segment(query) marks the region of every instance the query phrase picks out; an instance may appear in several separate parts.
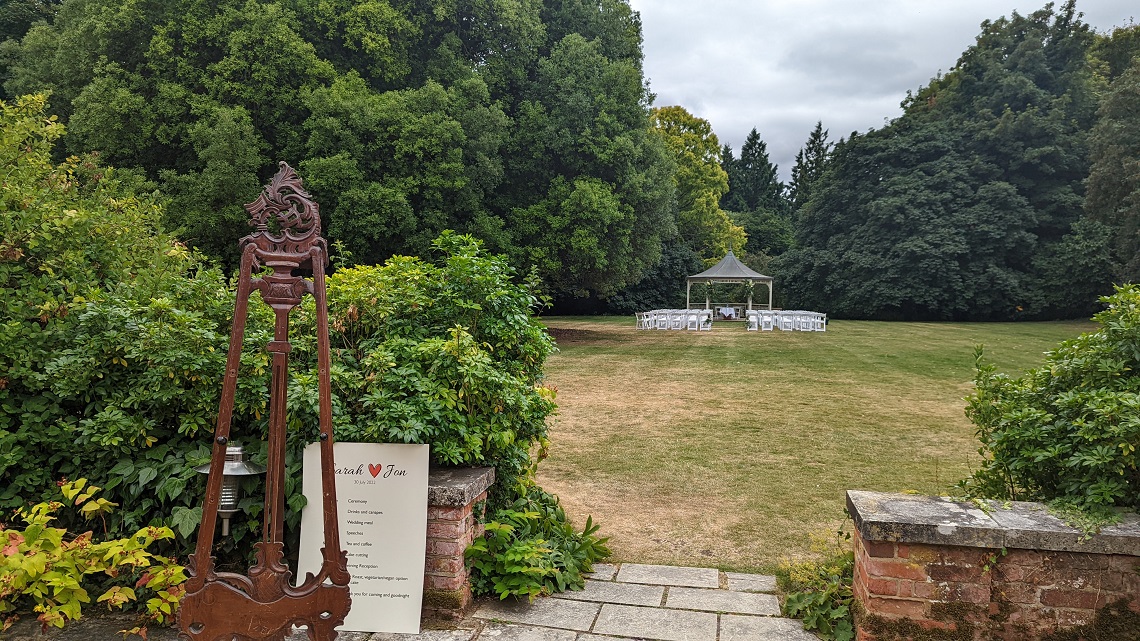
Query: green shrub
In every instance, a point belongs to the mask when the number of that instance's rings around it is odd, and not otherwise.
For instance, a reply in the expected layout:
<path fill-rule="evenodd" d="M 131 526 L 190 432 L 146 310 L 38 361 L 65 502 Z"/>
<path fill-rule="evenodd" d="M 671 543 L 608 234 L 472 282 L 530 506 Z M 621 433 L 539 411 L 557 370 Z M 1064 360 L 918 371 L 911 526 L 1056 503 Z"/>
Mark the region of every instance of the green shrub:
<path fill-rule="evenodd" d="M 1045 501 L 1109 518 L 1113 508 L 1140 508 L 1140 471 L 1137 467 L 1140 438 L 1140 286 L 1128 285 L 1117 288 L 1115 294 L 1101 299 L 1108 307 L 1093 317 L 1102 327 L 1061 344 L 1046 355 L 1044 364 L 1016 379 L 996 372 L 993 366 L 984 362 L 981 346 L 977 350 L 976 391 L 968 397 L 966 413 L 976 426 L 982 460 L 980 468 L 961 485 L 971 495 L 989 498 Z"/>
<path fill-rule="evenodd" d="M 234 292 L 221 274 L 160 229 L 161 202 L 142 185 L 88 158 L 53 164 L 49 155 L 62 127 L 43 115 L 44 97 L 31 96 L 2 106 L 0 153 L 8 172 L 0 188 L 0 409 L 0 509 L 20 508 L 51 496 L 58 478 L 88 477 L 124 508 L 104 516 L 107 537 L 124 536 L 147 526 L 173 528 L 176 547 L 185 553 L 200 520 L 204 478 L 192 469 L 207 461 L 232 319 Z M 531 450 L 545 442 L 547 418 L 555 411 L 554 391 L 542 385 L 543 364 L 555 346 L 532 313 L 540 301 L 535 279 L 517 275 L 504 258 L 486 254 L 477 240 L 448 232 L 435 240 L 436 261 L 396 256 L 382 266 L 345 269 L 328 277 L 336 438 L 348 441 L 430 443 L 436 465 L 495 465 L 500 482 L 491 491 L 492 513 L 530 495 L 524 480 L 532 470 Z M 318 432 L 314 301 L 309 297 L 293 317 L 286 484 L 287 539 L 296 540 L 303 497 L 299 492 L 301 450 Z M 272 335 L 272 312 L 254 295 L 244 341 L 233 420 L 234 441 L 245 442 L 254 460 L 265 460 L 269 359 L 264 347 Z M 260 530 L 260 479 L 248 479 L 231 535 L 215 549 L 224 562 L 239 562 Z M 567 519 L 558 510 L 544 516 L 543 533 Z M 592 532 L 569 539 L 563 550 L 592 541 Z M 566 564 L 570 585 L 581 564 Z M 75 515 L 60 514 L 62 525 L 77 524 Z"/>
<path fill-rule="evenodd" d="M 95 600 L 113 609 L 137 600 L 136 589 L 153 596 L 146 601 L 147 619 L 163 625 L 172 621 L 182 592 L 181 584 L 186 579 L 184 568 L 147 550 L 154 542 L 175 537 L 167 527 L 145 527 L 128 537 L 97 542 L 90 531 L 75 536 L 63 528 L 49 527 L 64 503 L 53 501 L 19 511 L 17 516 L 27 524 L 23 529 L 7 529 L 0 523 L 0 617 L 0 632 L 9 628 L 16 618 L 15 614 L 22 601 L 32 602 L 43 627 L 64 627 L 65 622 L 80 619 L 83 605 L 92 602 L 88 590 L 92 585 L 89 575 L 106 575 L 105 591 Z M 86 478 L 59 484 L 64 500 L 87 519 L 104 516 L 115 504 L 94 496 L 101 488 L 87 484 Z M 145 626 L 132 630 L 145 636 Z"/>
<path fill-rule="evenodd" d="M 609 556 L 610 551 L 605 545 L 607 539 L 597 537 L 598 526 L 588 517 L 583 531 L 578 532 L 569 524 L 557 498 L 532 485 L 527 492 L 509 505 L 499 509 L 485 525 L 485 536 L 475 540 L 466 551 L 467 565 L 472 571 L 472 589 L 475 594 L 496 594 L 502 599 L 512 596 L 524 596 L 531 600 L 540 595 L 585 588 L 583 573 L 592 571 L 592 563 Z"/>
<path fill-rule="evenodd" d="M 853 615 L 852 609 L 853 591 L 854 556 L 850 546 L 850 533 L 840 529 L 833 542 L 820 538 L 813 539 L 813 551 L 820 555 L 818 559 L 803 561 L 781 563 L 777 570 L 778 583 L 787 594 L 783 607 L 784 615 L 802 620 L 805 629 L 814 631 L 823 639 L 830 641 L 849 641 L 854 638 Z"/>

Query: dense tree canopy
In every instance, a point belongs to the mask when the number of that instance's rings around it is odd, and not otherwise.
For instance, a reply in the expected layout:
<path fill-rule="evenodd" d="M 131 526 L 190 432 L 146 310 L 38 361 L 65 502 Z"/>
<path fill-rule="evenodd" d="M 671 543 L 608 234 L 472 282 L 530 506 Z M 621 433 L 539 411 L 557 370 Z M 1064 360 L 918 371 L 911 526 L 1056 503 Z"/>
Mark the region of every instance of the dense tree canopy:
<path fill-rule="evenodd" d="M 668 301 L 696 260 L 719 259 L 731 246 L 757 267 L 774 270 L 787 306 L 819 308 L 839 317 L 935 319 L 1005 319 L 1080 316 L 1092 311 L 1113 280 L 1134 280 L 1140 268 L 1136 115 L 1140 29 L 1132 25 L 1099 35 L 1082 22 L 1073 1 L 983 23 L 976 41 L 949 71 L 905 97 L 903 115 L 880 129 L 850 135 L 833 146 L 821 122 L 809 134 L 784 186 L 758 131 L 752 130 L 737 156 L 720 145 L 709 122 L 676 106 L 653 109 L 642 70 L 640 19 L 625 0 L 480 0 L 459 4 L 437 0 L 174 0 L 162 3 L 124 3 L 111 0 L 12 0 L 0 8 L 0 76 L 6 96 L 50 90 L 50 109 L 68 126 L 62 147 L 70 154 L 96 152 L 127 175 L 146 178 L 167 201 L 165 225 L 226 267 L 233 267 L 235 240 L 245 232 L 243 209 L 281 158 L 296 163 L 320 203 L 330 237 L 354 263 L 377 263 L 396 253 L 424 254 L 445 228 L 472 234 L 524 272 L 533 268 L 558 301 L 584 300 L 623 309 L 634 301 Z"/>
<path fill-rule="evenodd" d="M 624 0 L 585 0 L 455 3 L 402 0 L 242 0 L 123 3 L 112 0 L 64 0 L 53 21 L 33 24 L 18 45 L 4 48 L 6 88 L 10 94 L 50 90 L 52 109 L 69 125 L 65 146 L 72 152 L 96 150 L 115 166 L 142 169 L 172 200 L 167 220 L 188 241 L 232 266 L 234 240 L 244 232 L 240 205 L 252 198 L 279 158 L 296 163 L 322 205 L 328 232 L 361 262 L 377 262 L 394 253 L 426 253 L 441 229 L 471 231 L 523 267 L 534 266 L 555 294 L 610 293 L 636 280 L 660 258 L 661 239 L 671 233 L 673 196 L 667 151 L 648 126 L 649 97 L 641 71 L 640 20 Z"/>
<path fill-rule="evenodd" d="M 743 249 L 746 260 L 756 257 L 781 254 L 790 245 L 792 233 L 784 185 L 779 181 L 778 166 L 771 162 L 766 145 L 755 128 L 748 135 L 742 148 L 740 158 L 734 158 L 730 147 L 724 146 L 721 155 L 721 166 L 729 177 L 729 190 L 721 199 L 721 205 L 729 214 L 734 223 L 742 227 L 747 235 L 747 243 L 736 249 Z"/>
<path fill-rule="evenodd" d="M 1120 69 L 1120 73 L 1111 79 L 1111 85 L 1098 113 L 1099 118 L 1090 135 L 1091 168 L 1087 184 L 1086 210 L 1091 218 L 1109 227 L 1113 233 L 1112 250 L 1113 274 L 1121 282 L 1136 282 L 1140 277 L 1140 112 L 1136 109 L 1140 101 L 1140 57 L 1134 57 L 1130 66 Z M 1120 31 L 1116 37 L 1123 36 L 1129 40 L 1136 53 L 1140 54 L 1140 26 L 1129 31 Z"/>
<path fill-rule="evenodd" d="M 833 145 L 828 139 L 828 130 L 823 129 L 821 120 L 810 134 L 805 146 L 797 153 L 794 165 L 791 172 L 791 181 L 788 186 L 787 197 L 789 209 L 794 212 L 807 203 L 811 196 L 813 187 L 822 175 L 830 155 Z"/>
<path fill-rule="evenodd" d="M 719 205 L 721 198 L 728 190 L 728 176 L 719 163 L 720 145 L 708 121 L 694 116 L 680 106 L 653 108 L 652 119 L 656 132 L 663 138 L 676 164 L 674 176 L 678 209 L 677 228 L 684 243 L 704 259 L 719 259 L 732 247 L 743 247 L 745 239 L 744 229 L 733 223 Z"/>
<path fill-rule="evenodd" d="M 904 115 L 887 126 L 841 142 L 800 212 L 796 234 L 797 248 L 783 257 L 782 274 L 796 304 L 827 309 L 834 315 L 877 318 L 990 319 L 1062 317 L 1088 314 L 1107 287 L 1106 228 L 1083 217 L 1084 178 L 1088 175 L 1087 138 L 1096 116 L 1095 82 L 1086 56 L 1095 36 L 1068 2 L 1056 12 L 1051 6 L 1024 17 L 1018 14 L 982 24 L 982 32 L 951 71 L 907 98 Z"/>

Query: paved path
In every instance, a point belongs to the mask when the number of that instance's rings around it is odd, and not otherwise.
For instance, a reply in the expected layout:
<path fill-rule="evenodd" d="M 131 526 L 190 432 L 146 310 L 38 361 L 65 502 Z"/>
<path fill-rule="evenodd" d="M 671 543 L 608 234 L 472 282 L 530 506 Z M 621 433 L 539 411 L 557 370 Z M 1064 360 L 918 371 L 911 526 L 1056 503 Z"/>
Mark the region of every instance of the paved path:
<path fill-rule="evenodd" d="M 487 602 L 476 611 L 474 618 L 486 624 L 472 636 L 437 637 L 441 641 L 601 641 L 621 639 L 664 641 L 817 641 L 815 636 L 803 630 L 799 621 L 781 618 L 774 577 L 762 575 L 723 573 L 715 569 L 628 564 L 617 566 L 597 564 L 583 591 L 566 593 L 529 603 Z"/>
<path fill-rule="evenodd" d="M 621 639 L 648 641 L 818 641 L 815 636 L 802 630 L 800 622 L 780 617 L 774 577 L 762 575 L 723 573 L 715 569 L 629 564 L 595 564 L 595 572 L 589 576 L 584 590 L 524 602 L 481 600 L 475 613 L 453 630 L 427 630 L 417 635 L 378 633 L 342 632 L 337 641 L 616 641 Z M 11 641 L 113 641 L 123 638 L 114 632 L 123 626 L 120 621 L 87 619 L 46 637 L 28 633 L 27 623 L 0 636 Z M 173 630 L 152 630 L 149 641 L 172 641 L 177 638 Z M 287 641 L 307 641 L 303 630 L 288 637 Z"/>

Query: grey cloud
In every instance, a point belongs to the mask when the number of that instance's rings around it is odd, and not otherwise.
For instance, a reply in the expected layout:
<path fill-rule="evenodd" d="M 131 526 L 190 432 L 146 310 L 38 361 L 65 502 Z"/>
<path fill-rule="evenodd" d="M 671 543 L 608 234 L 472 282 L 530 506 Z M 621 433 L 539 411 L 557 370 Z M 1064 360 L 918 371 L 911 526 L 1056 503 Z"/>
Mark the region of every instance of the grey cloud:
<path fill-rule="evenodd" d="M 1046 0 L 880 0 L 872 3 L 847 0 L 706 0 L 698 4 L 689 0 L 631 0 L 632 7 L 641 13 L 644 37 L 645 69 L 659 106 L 679 104 L 698 116 L 709 120 L 721 141 L 737 149 L 754 126 L 768 144 L 770 155 L 787 179 L 795 155 L 818 119 L 830 130 L 833 139 L 880 125 L 901 113 L 899 105 L 906 93 L 928 83 L 939 71 L 948 71 L 978 34 L 980 22 L 1012 13 L 1031 13 L 1044 5 Z M 1088 22 L 1101 31 L 1126 23 L 1136 0 L 1086 0 L 1077 4 Z"/>

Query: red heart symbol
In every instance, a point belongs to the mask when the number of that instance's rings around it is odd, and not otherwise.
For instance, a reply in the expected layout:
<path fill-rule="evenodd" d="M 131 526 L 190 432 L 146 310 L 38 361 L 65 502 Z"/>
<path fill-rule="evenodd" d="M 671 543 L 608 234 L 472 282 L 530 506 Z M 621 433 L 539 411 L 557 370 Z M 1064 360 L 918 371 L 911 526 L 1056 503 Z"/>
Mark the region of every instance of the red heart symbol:
<path fill-rule="evenodd" d="M 381 471 L 384 465 L 380 464 L 378 465 L 369 464 L 368 466 L 370 474 L 375 478 Z"/>

